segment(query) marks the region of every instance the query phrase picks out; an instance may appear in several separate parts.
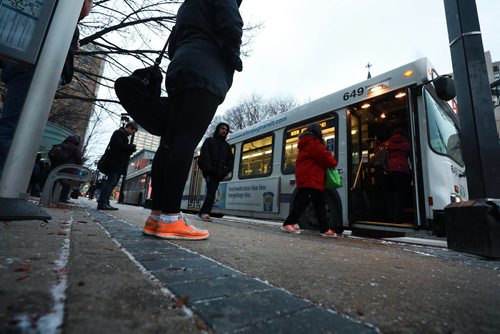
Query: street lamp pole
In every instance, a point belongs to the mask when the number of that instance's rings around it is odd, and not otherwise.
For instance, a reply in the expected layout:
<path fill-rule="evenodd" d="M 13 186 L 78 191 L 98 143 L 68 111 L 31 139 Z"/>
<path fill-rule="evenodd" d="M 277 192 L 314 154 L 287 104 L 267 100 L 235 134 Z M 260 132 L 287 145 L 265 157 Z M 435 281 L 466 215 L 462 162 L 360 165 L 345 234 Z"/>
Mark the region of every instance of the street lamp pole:
<path fill-rule="evenodd" d="M 470 200 L 463 203 L 453 203 L 446 207 L 445 212 L 446 228 L 448 247 L 455 250 L 491 257 L 500 257 L 500 145 L 497 134 L 490 86 L 488 82 L 487 71 L 476 4 L 474 0 L 444 0 L 451 55 L 461 124 L 460 137 L 466 171 L 469 196 Z"/>

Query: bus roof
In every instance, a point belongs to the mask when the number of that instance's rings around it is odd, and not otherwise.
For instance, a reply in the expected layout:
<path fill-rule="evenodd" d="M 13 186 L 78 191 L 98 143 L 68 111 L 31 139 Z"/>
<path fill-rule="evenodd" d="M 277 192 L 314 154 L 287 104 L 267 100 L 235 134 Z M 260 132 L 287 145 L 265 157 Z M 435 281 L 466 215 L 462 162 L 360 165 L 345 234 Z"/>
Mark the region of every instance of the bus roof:
<path fill-rule="evenodd" d="M 270 118 L 233 133 L 228 138 L 228 143 L 234 143 L 295 123 L 303 119 L 306 111 L 308 117 L 313 117 L 329 111 L 333 111 L 362 101 L 375 96 L 415 84 L 419 85 L 428 81 L 432 76 L 433 67 L 427 58 L 421 58 L 414 61 L 346 88 L 320 98 L 303 105 L 294 108 L 284 113 L 278 114 Z M 379 85 L 386 87 L 380 93 L 374 94 L 370 94 L 370 88 Z M 408 76 L 409 71 L 413 71 Z"/>

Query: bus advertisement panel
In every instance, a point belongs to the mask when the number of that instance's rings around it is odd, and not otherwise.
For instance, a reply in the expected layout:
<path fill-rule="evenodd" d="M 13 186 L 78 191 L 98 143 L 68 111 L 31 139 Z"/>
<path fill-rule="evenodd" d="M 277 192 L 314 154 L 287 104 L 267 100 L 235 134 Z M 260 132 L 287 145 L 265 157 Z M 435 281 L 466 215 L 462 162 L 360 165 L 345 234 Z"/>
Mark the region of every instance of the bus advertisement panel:
<path fill-rule="evenodd" d="M 216 208 L 234 210 L 249 210 L 259 212 L 279 213 L 279 188 L 280 178 L 278 177 L 264 179 L 243 181 L 237 181 L 229 183 L 223 183 L 219 185 L 218 192 L 214 206 Z"/>

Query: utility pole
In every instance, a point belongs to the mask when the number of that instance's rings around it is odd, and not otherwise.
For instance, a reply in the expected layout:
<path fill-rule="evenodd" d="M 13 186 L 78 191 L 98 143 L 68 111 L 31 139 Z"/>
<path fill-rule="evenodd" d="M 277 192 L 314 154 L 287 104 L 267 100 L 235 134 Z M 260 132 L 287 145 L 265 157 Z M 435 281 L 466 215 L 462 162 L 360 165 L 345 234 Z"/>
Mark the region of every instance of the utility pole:
<path fill-rule="evenodd" d="M 486 64 L 475 0 L 444 0 L 456 92 L 461 126 L 460 133 L 461 145 L 465 164 L 469 196 L 470 200 L 463 203 L 452 203 L 445 209 L 446 229 L 448 240 L 448 247 L 460 251 L 491 257 L 500 257 L 500 144 L 497 136 L 490 85 L 488 81 Z"/>

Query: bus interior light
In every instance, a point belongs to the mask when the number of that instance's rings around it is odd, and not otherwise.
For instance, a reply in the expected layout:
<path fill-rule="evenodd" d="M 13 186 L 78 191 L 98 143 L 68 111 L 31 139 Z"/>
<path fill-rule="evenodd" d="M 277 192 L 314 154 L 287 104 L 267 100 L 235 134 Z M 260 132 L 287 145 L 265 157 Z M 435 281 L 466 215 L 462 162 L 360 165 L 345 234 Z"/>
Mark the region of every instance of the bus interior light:
<path fill-rule="evenodd" d="M 406 93 L 402 92 L 401 92 L 397 94 L 396 93 L 395 98 L 401 98 L 406 96 Z"/>
<path fill-rule="evenodd" d="M 366 103 L 362 105 L 361 108 L 364 109 L 368 109 L 371 105 L 368 103 Z"/>
<path fill-rule="evenodd" d="M 386 82 L 380 83 L 379 83 L 368 88 L 368 94 L 371 95 L 377 95 L 382 93 L 389 88 L 389 85 L 387 81 Z"/>

